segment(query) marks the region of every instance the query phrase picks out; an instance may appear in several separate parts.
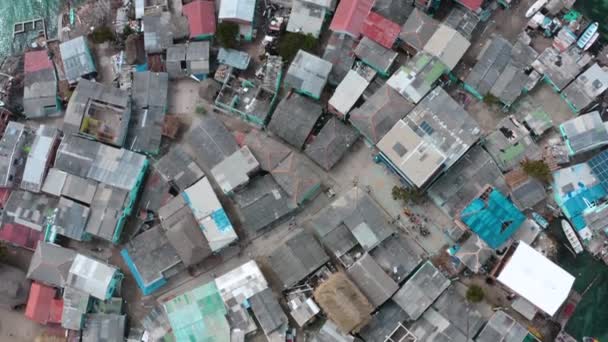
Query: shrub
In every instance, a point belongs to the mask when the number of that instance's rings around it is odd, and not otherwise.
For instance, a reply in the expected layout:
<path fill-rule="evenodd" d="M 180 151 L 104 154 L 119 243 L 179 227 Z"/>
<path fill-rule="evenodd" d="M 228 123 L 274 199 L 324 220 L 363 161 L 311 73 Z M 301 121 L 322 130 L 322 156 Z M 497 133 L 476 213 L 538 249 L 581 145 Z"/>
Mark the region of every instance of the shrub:
<path fill-rule="evenodd" d="M 542 160 L 525 160 L 521 162 L 523 171 L 528 175 L 537 179 L 545 183 L 549 183 L 551 179 L 551 172 L 549 166 Z"/>
<path fill-rule="evenodd" d="M 112 31 L 109 27 L 103 26 L 95 29 L 90 35 L 91 40 L 96 44 L 100 44 L 109 41 L 114 41 L 115 39 L 114 33 Z"/>
<path fill-rule="evenodd" d="M 468 289 L 466 293 L 466 299 L 471 303 L 477 303 L 481 302 L 484 298 L 485 295 L 483 290 L 480 286 L 476 285 L 471 285 Z"/>
<path fill-rule="evenodd" d="M 237 45 L 237 38 L 239 34 L 239 27 L 237 24 L 230 22 L 223 22 L 218 25 L 216 32 L 216 36 L 218 40 L 219 45 L 225 48 L 235 48 Z"/>
<path fill-rule="evenodd" d="M 308 52 L 312 52 L 316 46 L 318 40 L 311 35 L 307 34 L 288 32 L 280 38 L 278 45 L 278 51 L 279 55 L 283 58 L 283 61 L 287 63 L 293 59 L 299 50 L 303 50 Z"/>
<path fill-rule="evenodd" d="M 392 196 L 394 200 L 401 200 L 405 204 L 412 202 L 415 203 L 420 203 L 423 197 L 423 195 L 419 190 L 411 188 L 407 188 L 396 186 L 394 186 L 392 190 Z"/>

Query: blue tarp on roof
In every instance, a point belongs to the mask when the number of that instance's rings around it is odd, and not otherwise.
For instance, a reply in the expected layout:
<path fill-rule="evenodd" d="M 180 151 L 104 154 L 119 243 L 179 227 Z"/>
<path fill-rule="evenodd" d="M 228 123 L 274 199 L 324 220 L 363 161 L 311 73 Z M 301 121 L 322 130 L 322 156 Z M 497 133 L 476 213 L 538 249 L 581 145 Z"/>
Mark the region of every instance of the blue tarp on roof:
<path fill-rule="evenodd" d="M 506 242 L 517 230 L 525 220 L 525 216 L 513 203 L 497 190 L 493 189 L 485 200 L 479 197 L 472 201 L 461 213 L 461 220 L 485 242 L 492 248 L 496 249 Z"/>

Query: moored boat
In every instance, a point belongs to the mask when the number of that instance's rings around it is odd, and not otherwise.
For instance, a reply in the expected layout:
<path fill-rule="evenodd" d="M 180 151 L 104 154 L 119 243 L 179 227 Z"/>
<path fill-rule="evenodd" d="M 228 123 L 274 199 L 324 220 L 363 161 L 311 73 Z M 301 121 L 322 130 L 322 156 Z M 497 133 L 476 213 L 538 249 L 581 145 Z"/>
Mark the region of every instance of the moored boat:
<path fill-rule="evenodd" d="M 599 26 L 598 22 L 593 22 L 588 26 L 580 37 L 577 42 L 577 46 L 582 49 L 589 43 L 595 34 L 598 30 Z"/>
<path fill-rule="evenodd" d="M 526 18 L 530 18 L 531 17 L 537 12 L 543 8 L 549 1 L 550 0 L 538 0 L 530 7 L 526 13 Z"/>
<path fill-rule="evenodd" d="M 570 244 L 576 254 L 579 254 L 583 252 L 583 248 L 581 243 L 576 234 L 576 233 L 573 228 L 567 220 L 563 219 L 561 222 L 562 226 L 562 228 Z"/>

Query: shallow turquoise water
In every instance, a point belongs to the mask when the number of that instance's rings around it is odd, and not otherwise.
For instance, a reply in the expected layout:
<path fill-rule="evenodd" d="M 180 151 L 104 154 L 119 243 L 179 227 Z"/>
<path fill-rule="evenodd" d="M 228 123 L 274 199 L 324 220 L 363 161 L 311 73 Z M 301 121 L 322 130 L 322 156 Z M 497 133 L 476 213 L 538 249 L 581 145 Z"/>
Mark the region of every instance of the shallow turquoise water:
<path fill-rule="evenodd" d="M 24 39 L 17 39 L 13 42 L 13 26 L 15 22 L 33 19 L 40 17 L 45 18 L 47 30 L 47 35 L 51 38 L 56 37 L 57 31 L 57 16 L 62 4 L 66 1 L 62 0 L 0 0 L 0 56 L 4 56 L 21 51 L 28 42 Z"/>

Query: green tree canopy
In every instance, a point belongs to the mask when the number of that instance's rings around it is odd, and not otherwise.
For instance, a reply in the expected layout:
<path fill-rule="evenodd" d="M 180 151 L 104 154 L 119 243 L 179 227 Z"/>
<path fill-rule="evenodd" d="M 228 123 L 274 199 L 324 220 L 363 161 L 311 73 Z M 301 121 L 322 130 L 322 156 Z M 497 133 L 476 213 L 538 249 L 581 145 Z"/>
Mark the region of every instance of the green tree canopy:
<path fill-rule="evenodd" d="M 299 50 L 304 50 L 308 52 L 312 52 L 316 46 L 317 42 L 316 38 L 309 34 L 306 35 L 301 33 L 288 32 L 280 38 L 278 45 L 278 51 L 279 55 L 284 59 L 282 60 L 288 62 L 293 59 Z"/>
<path fill-rule="evenodd" d="M 533 177 L 545 183 L 549 183 L 551 180 L 551 172 L 549 166 L 542 160 L 524 160 L 521 164 L 523 170 L 528 176 Z"/>
<path fill-rule="evenodd" d="M 423 194 L 418 190 L 413 188 L 409 188 L 394 186 L 392 190 L 392 196 L 394 200 L 401 200 L 405 205 L 411 202 L 416 203 L 420 203 L 423 198 Z"/>
<path fill-rule="evenodd" d="M 476 285 L 471 285 L 468 289 L 466 293 L 466 298 L 469 302 L 473 303 L 477 303 L 481 302 L 484 298 L 485 295 L 483 290 L 480 286 Z"/>
<path fill-rule="evenodd" d="M 235 48 L 237 45 L 237 39 L 239 32 L 239 28 L 238 24 L 230 22 L 226 22 L 224 21 L 217 26 L 216 35 L 218 42 L 222 47 L 227 48 Z"/>

